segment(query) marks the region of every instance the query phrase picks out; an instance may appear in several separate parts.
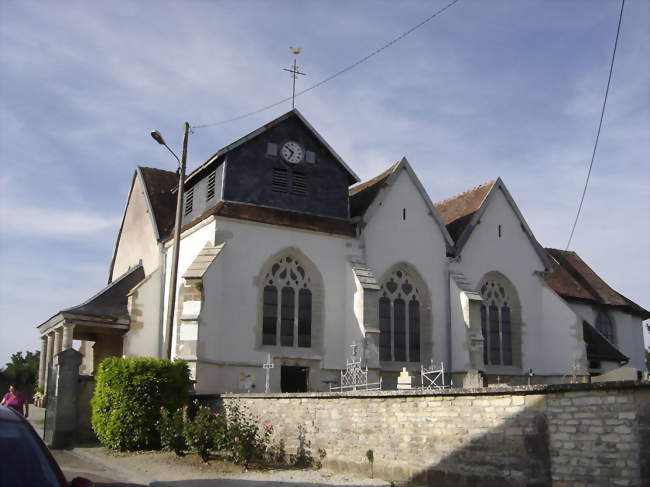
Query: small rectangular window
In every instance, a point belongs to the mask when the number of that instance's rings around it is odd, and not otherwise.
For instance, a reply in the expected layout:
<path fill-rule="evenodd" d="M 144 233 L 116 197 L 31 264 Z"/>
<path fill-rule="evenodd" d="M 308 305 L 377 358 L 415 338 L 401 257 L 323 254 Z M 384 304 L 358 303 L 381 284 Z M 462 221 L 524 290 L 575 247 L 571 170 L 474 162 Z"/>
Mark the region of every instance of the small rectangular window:
<path fill-rule="evenodd" d="M 268 143 L 267 146 L 267 155 L 272 156 L 277 156 L 278 154 L 278 144 L 272 143 Z"/>
<path fill-rule="evenodd" d="M 306 163 L 314 164 L 315 162 L 315 153 L 312 151 L 306 151 L 305 158 Z"/>
<path fill-rule="evenodd" d="M 194 187 L 193 187 L 186 191 L 185 196 L 185 202 L 184 215 L 188 215 L 192 212 L 193 208 L 193 201 Z"/>
<path fill-rule="evenodd" d="M 289 182 L 289 178 L 287 169 L 274 168 L 272 176 L 272 183 L 271 188 L 273 192 L 286 193 L 288 192 Z"/>
<path fill-rule="evenodd" d="M 216 170 L 215 170 L 208 176 L 207 187 L 207 201 L 211 200 L 215 195 Z"/>
<path fill-rule="evenodd" d="M 307 195 L 307 187 L 306 178 L 305 174 L 295 172 L 293 173 L 291 193 L 292 195 L 303 196 Z"/>

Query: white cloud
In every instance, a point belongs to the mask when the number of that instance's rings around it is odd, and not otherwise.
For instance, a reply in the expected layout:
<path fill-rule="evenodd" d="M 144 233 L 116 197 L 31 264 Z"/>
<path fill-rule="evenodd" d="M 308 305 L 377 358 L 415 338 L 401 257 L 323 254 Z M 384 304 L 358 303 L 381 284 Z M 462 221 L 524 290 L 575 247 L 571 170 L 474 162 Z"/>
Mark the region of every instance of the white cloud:
<path fill-rule="evenodd" d="M 55 209 L 3 204 L 0 208 L 0 221 L 2 225 L 2 231 L 4 235 L 63 238 L 71 239 L 92 236 L 109 230 L 114 231 L 119 222 L 118 218 L 83 211 Z"/>

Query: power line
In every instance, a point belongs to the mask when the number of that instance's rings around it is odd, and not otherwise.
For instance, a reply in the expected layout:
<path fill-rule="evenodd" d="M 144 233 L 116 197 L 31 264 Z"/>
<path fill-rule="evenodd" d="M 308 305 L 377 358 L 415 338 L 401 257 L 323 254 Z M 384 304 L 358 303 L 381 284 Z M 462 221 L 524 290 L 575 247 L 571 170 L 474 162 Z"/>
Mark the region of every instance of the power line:
<path fill-rule="evenodd" d="M 371 52 L 359 60 L 317 83 L 303 90 L 296 93 L 295 97 L 300 96 L 319 87 L 337 77 L 353 69 L 404 38 L 430 21 L 448 9 L 460 0 L 454 0 L 405 32 L 401 34 L 387 43 Z M 193 125 L 192 128 L 206 128 L 224 124 L 242 119 L 267 110 L 282 104 L 293 99 L 291 96 L 278 101 L 253 111 L 228 119 L 212 123 L 199 125 Z"/>
<path fill-rule="evenodd" d="M 579 206 L 571 231 L 565 250 L 568 250 L 580 215 L 589 182 L 596 153 L 607 101 L 610 86 L 617 47 L 620 31 L 625 0 L 622 0 L 618 23 L 617 31 L 610 67 L 608 80 L 601 113 L 596 137 L 588 172 L 586 179 Z"/>

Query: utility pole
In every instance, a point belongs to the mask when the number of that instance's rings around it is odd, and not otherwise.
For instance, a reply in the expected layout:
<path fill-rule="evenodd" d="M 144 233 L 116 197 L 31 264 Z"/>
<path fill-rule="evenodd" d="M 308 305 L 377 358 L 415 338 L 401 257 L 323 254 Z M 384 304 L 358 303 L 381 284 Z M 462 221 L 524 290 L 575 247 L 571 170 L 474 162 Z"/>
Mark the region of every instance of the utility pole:
<path fill-rule="evenodd" d="M 178 172 L 179 176 L 174 234 L 174 247 L 173 252 L 169 291 L 169 300 L 167 312 L 165 331 L 165 342 L 164 346 L 166 358 L 171 360 L 172 356 L 172 341 L 173 321 L 175 312 L 176 290 L 176 285 L 178 270 L 183 200 L 185 175 L 187 156 L 187 149 L 190 126 L 188 122 L 185 122 L 182 149 L 182 154 L 180 160 L 178 157 L 165 142 L 161 134 L 155 130 L 151 132 L 152 138 L 161 145 L 165 146 L 178 162 L 179 166 Z"/>

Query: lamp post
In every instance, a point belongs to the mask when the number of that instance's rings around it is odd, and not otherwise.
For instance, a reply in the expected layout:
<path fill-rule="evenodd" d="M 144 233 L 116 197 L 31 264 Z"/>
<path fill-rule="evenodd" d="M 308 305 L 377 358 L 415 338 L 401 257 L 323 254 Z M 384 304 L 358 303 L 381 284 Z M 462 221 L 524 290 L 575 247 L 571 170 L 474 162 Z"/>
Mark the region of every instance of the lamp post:
<path fill-rule="evenodd" d="M 187 151 L 188 138 L 190 126 L 188 122 L 185 122 L 181 158 L 179 159 L 173 151 L 166 144 L 161 134 L 157 131 L 152 131 L 151 135 L 154 140 L 168 149 L 179 163 L 179 181 L 178 185 L 174 235 L 174 245 L 170 281 L 170 285 L 169 302 L 167 312 L 166 323 L 165 344 L 166 358 L 171 360 L 172 356 L 172 339 L 173 321 L 175 309 L 176 295 L 176 285 L 178 270 L 182 213 L 182 209 Z"/>

